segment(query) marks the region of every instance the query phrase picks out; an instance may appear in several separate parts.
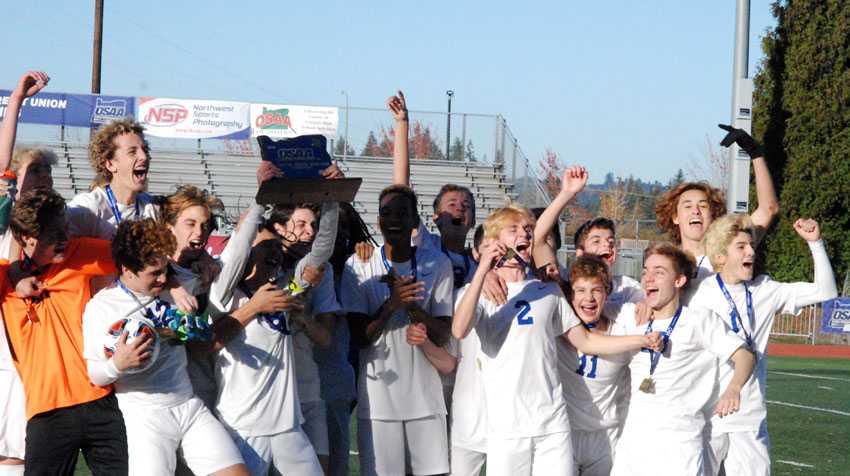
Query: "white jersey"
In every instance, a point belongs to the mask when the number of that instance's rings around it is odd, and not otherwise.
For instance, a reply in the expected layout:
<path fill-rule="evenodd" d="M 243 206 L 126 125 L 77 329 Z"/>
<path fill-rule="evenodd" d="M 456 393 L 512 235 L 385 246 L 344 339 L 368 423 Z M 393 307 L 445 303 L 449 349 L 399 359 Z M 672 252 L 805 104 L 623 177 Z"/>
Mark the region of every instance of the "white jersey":
<path fill-rule="evenodd" d="M 114 237 L 119 221 L 115 216 L 104 187 L 98 187 L 91 191 L 78 194 L 68 203 L 67 214 L 70 236 L 84 236 L 110 240 Z M 146 193 L 139 193 L 133 206 L 120 203 L 116 203 L 117 208 L 121 215 L 121 220 L 132 220 L 142 218 L 152 218 L 157 219 L 159 215 L 158 207 L 152 201 L 152 197 Z"/>
<path fill-rule="evenodd" d="M 161 341 L 159 353 L 150 368 L 139 373 L 119 375 L 114 384 L 116 396 L 122 405 L 146 406 L 160 408 L 170 408 L 186 402 L 194 395 L 187 371 L 187 359 L 185 346 Z M 87 303 L 83 316 L 84 356 L 87 361 L 104 362 L 109 361 L 104 352 L 103 342 L 109 328 L 116 320 L 126 317 L 147 317 L 147 308 L 157 319 L 164 316 L 170 305 L 164 301 L 134 293 L 135 298 L 115 284 L 100 291 Z M 139 302 L 147 305 L 140 310 Z"/>
<path fill-rule="evenodd" d="M 290 327 L 293 336 L 295 372 L 300 403 L 321 402 L 321 388 L 318 364 L 314 361 L 314 344 L 301 326 L 294 323 Z M 336 314 L 340 312 L 340 307 L 337 301 L 335 292 L 332 267 L 327 265 L 322 280 L 317 287 L 309 291 L 308 301 L 303 312 L 306 319 L 313 319 L 316 315 L 329 313 Z"/>
<path fill-rule="evenodd" d="M 624 303 L 637 303 L 643 300 L 645 296 L 644 292 L 639 282 L 628 276 L 624 275 L 615 275 L 612 281 L 612 290 L 606 300 L 603 311 L 605 316 L 617 316 Z"/>
<path fill-rule="evenodd" d="M 740 316 L 736 328 L 740 337 L 746 339 L 747 334 L 751 337 L 757 360 L 753 374 L 743 388 L 741 394 L 741 411 L 724 418 L 714 417 L 712 423 L 712 432 L 751 431 L 758 431 L 766 416 L 765 395 L 767 364 L 767 349 L 770 332 L 777 312 L 797 314 L 801 308 L 828 298 L 830 293 L 821 296 L 816 283 L 781 283 L 774 281 L 766 275 L 761 275 L 746 283 L 746 287 L 751 294 L 754 313 L 751 322 L 747 312 L 745 283 L 724 284 L 734 302 Z M 732 329 L 731 308 L 719 285 L 715 274 L 712 277 L 703 281 L 691 302 L 691 307 L 699 307 L 711 310 L 722 318 L 728 328 Z M 733 366 L 728 362 L 721 362 L 719 384 L 721 392 L 731 381 L 734 371 Z M 834 284 L 831 269 L 823 270 Z M 820 251 L 828 264 L 826 254 L 821 244 Z"/>
<path fill-rule="evenodd" d="M 472 328 L 466 337 L 459 342 L 453 339 L 452 346 L 457 361 L 456 372 L 456 379 L 452 396 L 451 421 L 451 446 L 482 452 L 486 452 L 487 414 L 483 378 L 479 354 L 481 346 L 476 330 Z"/>
<path fill-rule="evenodd" d="M 412 240 L 412 245 L 442 253 L 450 260 L 452 266 L 453 276 L 456 286 L 456 290 L 469 283 L 474 275 L 477 268 L 477 264 L 472 258 L 468 252 L 461 254 L 447 249 L 443 246 L 440 235 L 430 232 L 427 228 L 421 221 L 416 235 Z"/>
<path fill-rule="evenodd" d="M 560 339 L 558 343 L 558 370 L 562 380 L 564 394 L 570 419 L 571 428 L 584 431 L 594 431 L 619 427 L 623 422 L 627 409 L 629 374 L 628 365 L 631 359 L 631 353 L 626 353 L 607 356 L 598 356 L 581 353 L 565 339 Z"/>
<path fill-rule="evenodd" d="M 678 321 L 669 338 L 666 351 L 661 357 L 651 378 L 654 382 L 655 393 L 646 393 L 638 389 L 641 383 L 650 376 L 650 352 L 633 351 L 629 366 L 631 374 L 631 394 L 624 432 L 639 432 L 644 429 L 688 435 L 692 438 L 700 438 L 706 421 L 704 410 L 712 405 L 717 397 L 715 386 L 718 377 L 717 358 L 725 363 L 738 348 L 745 345 L 744 341 L 726 328 L 719 316 L 706 310 L 683 307 Z M 613 335 L 644 335 L 651 324 L 651 331 L 666 332 L 673 318 L 658 320 L 638 327 L 634 320 L 635 305 L 625 304 L 612 331 Z"/>
<path fill-rule="evenodd" d="M 500 439 L 541 436 L 553 433 L 569 431 L 569 421 L 561 383 L 557 368 L 557 341 L 571 328 L 580 323 L 556 283 L 531 279 L 507 284 L 508 292 L 506 305 L 499 306 L 484 298 L 479 298 L 475 312 L 475 328 L 481 343 L 478 357 L 481 362 L 488 419 L 487 437 Z M 469 290 L 468 285 L 460 294 Z"/>
<path fill-rule="evenodd" d="M 292 336 L 288 331 L 282 332 L 271 327 L 264 318 L 258 316 L 250 321 L 216 356 L 216 380 L 218 391 L 216 406 L 216 414 L 228 427 L 238 431 L 240 435 L 255 436 L 271 435 L 291 430 L 303 422 L 296 387 Z M 233 311 L 251 300 L 238 288 L 232 291 L 229 311 Z"/>
<path fill-rule="evenodd" d="M 715 272 L 709 258 L 705 255 L 696 256 L 696 265 L 695 274 L 690 278 L 686 289 L 681 294 L 680 300 L 683 305 L 688 306 L 690 305 L 690 301 L 702 282 L 704 280 Z"/>
<path fill-rule="evenodd" d="M 360 378 L 358 384 L 358 418 L 388 420 L 408 420 L 446 414 L 441 382 L 437 371 L 421 350 L 407 343 L 405 331 L 410 319 L 405 312 L 399 311 L 392 316 L 376 341 L 360 351 Z M 379 280 L 388 273 L 382 258 L 382 248 L 378 248 L 368 262 L 363 262 L 355 255 L 348 259 L 340 285 L 342 306 L 346 312 L 373 316 L 390 296 L 388 284 Z M 450 262 L 440 252 L 416 248 L 416 278 L 426 284 L 420 306 L 432 316 L 452 316 L 452 272 Z M 398 275 L 411 275 L 411 261 L 389 263 Z"/>

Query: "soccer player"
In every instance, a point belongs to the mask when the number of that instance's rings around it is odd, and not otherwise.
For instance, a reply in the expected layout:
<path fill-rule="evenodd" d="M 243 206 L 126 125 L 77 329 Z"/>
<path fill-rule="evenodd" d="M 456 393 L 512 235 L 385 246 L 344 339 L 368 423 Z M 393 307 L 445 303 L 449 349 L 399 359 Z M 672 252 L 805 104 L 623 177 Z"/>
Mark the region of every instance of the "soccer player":
<path fill-rule="evenodd" d="M 0 241 L 0 258 L 7 260 L 12 259 L 11 252 L 15 241 L 8 224 L 14 201 L 19 198 L 21 193 L 37 186 L 52 187 L 51 166 L 56 163 L 56 156 L 48 150 L 28 149 L 14 150 L 19 113 L 24 100 L 35 95 L 47 85 L 49 78 L 43 71 L 29 71 L 23 75 L 10 95 L 0 133 L 0 171 L 11 170 L 17 177 L 17 197 L 14 189 L 6 188 L 6 198 L 0 210 L 4 215 L 2 220 L 4 224 Z M 15 369 L 7 340 L 5 329 L 0 325 L 0 390 L 0 422 L 0 474 L 23 474 L 26 423 L 24 390 L 19 375 Z M 14 246 L 17 253 L 20 247 Z"/>
<path fill-rule="evenodd" d="M 347 311 L 353 341 L 361 347 L 358 393 L 358 436 L 361 470 L 364 474 L 441 474 L 449 471 L 444 398 L 439 373 L 448 373 L 454 369 L 454 360 L 442 345 L 448 340 L 453 282 L 450 262 L 442 253 L 411 247 L 411 234 L 419 224 L 416 194 L 409 187 L 389 186 L 379 194 L 379 225 L 385 244 L 365 263 L 354 255 L 349 259 L 343 274 L 341 285 L 342 306 Z M 431 345 L 410 345 L 407 327 L 419 323 L 425 324 Z"/>
<path fill-rule="evenodd" d="M 14 208 L 10 227 L 22 250 L 21 259 L 11 265 L 37 280 L 21 280 L 18 284 L 28 283 L 36 294 L 22 299 L 15 294 L 14 277 L 3 268 L 2 276 L 3 314 L 13 360 L 24 387 L 27 417 L 25 472 L 29 474 L 55 474 L 72 475 L 81 449 L 90 468 L 97 474 L 127 474 L 127 445 L 125 427 L 110 384 L 96 385 L 89 381 L 83 356 L 82 310 L 90 296 L 90 278 L 113 273 L 115 269 L 109 254 L 109 242 L 88 238 L 68 239 L 65 230 L 65 200 L 50 189 L 35 189 L 24 193 Z"/>
<path fill-rule="evenodd" d="M 617 319 L 613 334 L 642 335 L 652 331 L 664 330 L 664 348 L 662 352 L 634 352 L 629 363 L 631 375 L 631 393 L 627 417 L 616 451 L 611 475 L 703 475 L 706 471 L 703 434 L 707 418 L 705 409 L 714 407 L 714 413 L 724 418 L 741 408 L 741 390 L 753 370 L 754 358 L 744 340 L 727 329 L 717 314 L 682 306 L 680 296 L 695 268 L 694 260 L 686 252 L 670 243 L 651 245 L 645 252 L 642 285 L 646 294 L 646 303 L 652 311 L 648 324 L 637 324 L 634 319 L 635 305 L 625 303 Z M 718 377 L 717 360 L 734 365 L 734 373 L 717 400 L 714 392 Z"/>
<path fill-rule="evenodd" d="M 706 257 L 701 241 L 712 221 L 726 213 L 725 201 L 721 191 L 704 182 L 685 182 L 668 191 L 659 198 L 655 208 L 658 226 L 669 233 L 677 245 L 694 256 L 697 264 L 689 291 L 683 296 L 685 304 L 701 281 L 713 273 L 710 262 Z M 771 176 L 764 155 L 764 149 L 745 131 L 725 125 L 718 126 L 728 132 L 720 144 L 727 147 L 735 143 L 750 156 L 754 173 L 758 206 L 751 215 L 757 234 L 755 242 L 759 242 L 765 232 L 779 211 L 779 205 Z"/>
<path fill-rule="evenodd" d="M 767 275 L 753 276 L 754 250 L 753 246 L 754 225 L 748 216 L 740 214 L 728 214 L 714 221 L 703 239 L 706 252 L 717 274 L 704 280 L 692 298 L 690 306 L 706 308 L 723 317 L 728 328 L 745 340 L 757 357 L 756 369 L 741 391 L 741 411 L 725 418 L 714 417 L 711 422 L 711 468 L 715 475 L 724 468 L 727 475 L 770 475 L 769 441 L 767 428 L 765 392 L 767 365 L 767 346 L 775 315 L 779 312 L 798 313 L 803 307 L 837 297 L 837 287 L 817 222 L 809 219 L 799 219 L 794 224 L 795 231 L 807 242 L 814 261 L 814 283 L 782 283 L 774 281 Z M 734 368 L 726 361 L 720 364 L 720 388 L 728 385 L 734 374 Z"/>
<path fill-rule="evenodd" d="M 483 374 L 484 392 L 488 415 L 487 454 L 488 474 L 505 475 L 558 474 L 573 474 L 573 456 L 569 421 L 561 382 L 557 369 L 557 339 L 566 338 L 579 350 L 596 355 L 622 352 L 643 347 L 658 347 L 658 334 L 617 338 L 589 332 L 576 318 L 557 283 L 528 279 L 527 266 L 532 256 L 532 234 L 534 219 L 528 210 L 513 205 L 493 212 L 484 223 L 484 239 L 494 240 L 484 251 L 472 282 L 459 295 L 452 323 L 452 334 L 459 339 L 466 338 L 474 326 L 481 343 L 478 356 Z M 492 268 L 506 281 L 508 289 L 507 303 L 501 306 L 481 297 L 485 277 Z"/>
<path fill-rule="evenodd" d="M 628 407 L 629 383 L 628 364 L 631 358 L 630 352 L 606 356 L 588 355 L 577 350 L 569 342 L 561 340 L 558 352 L 558 368 L 561 378 L 571 426 L 575 473 L 588 476 L 609 475 L 613 462 L 614 452 Z M 611 334 L 614 324 L 607 303 L 615 279 L 612 275 L 610 264 L 600 257 L 592 254 L 583 254 L 573 262 L 569 271 L 568 297 L 572 308 L 584 327 L 593 333 Z"/>
<path fill-rule="evenodd" d="M 127 430 L 130 475 L 175 474 L 176 456 L 179 447 L 189 467 L 195 474 L 214 475 L 249 475 L 238 450 L 226 430 L 194 393 L 186 370 L 187 362 L 185 346 L 160 338 L 159 352 L 150 366 L 140 371 L 133 372 L 153 358 L 150 339 L 140 339 L 128 344 L 126 330 L 122 335 L 111 357 L 104 352 L 104 338 L 115 321 L 122 318 L 144 318 L 153 323 L 160 321 L 171 305 L 158 297 L 166 285 L 169 257 L 175 252 L 176 241 L 170 230 L 152 219 L 124 221 L 118 226 L 112 245 L 112 257 L 120 275 L 114 286 L 101 290 L 87 303 L 83 317 L 84 350 L 89 376 L 94 384 L 104 386 L 113 384 Z"/>

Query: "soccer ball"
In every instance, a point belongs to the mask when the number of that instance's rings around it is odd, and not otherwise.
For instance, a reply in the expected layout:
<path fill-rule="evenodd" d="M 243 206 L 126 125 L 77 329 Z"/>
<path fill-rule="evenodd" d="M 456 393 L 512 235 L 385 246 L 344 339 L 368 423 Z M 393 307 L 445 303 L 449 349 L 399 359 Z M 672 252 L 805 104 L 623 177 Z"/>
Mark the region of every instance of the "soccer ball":
<path fill-rule="evenodd" d="M 151 348 L 151 355 L 145 364 L 139 367 L 125 369 L 122 373 L 131 374 L 140 373 L 150 368 L 157 358 L 160 348 L 159 338 L 154 325 L 150 320 L 140 317 L 134 317 L 130 318 L 123 318 L 116 321 L 108 328 L 104 342 L 104 354 L 107 358 L 111 358 L 114 354 L 116 346 L 123 332 L 128 332 L 127 342 L 128 344 L 145 335 L 149 335 L 153 340 Z"/>

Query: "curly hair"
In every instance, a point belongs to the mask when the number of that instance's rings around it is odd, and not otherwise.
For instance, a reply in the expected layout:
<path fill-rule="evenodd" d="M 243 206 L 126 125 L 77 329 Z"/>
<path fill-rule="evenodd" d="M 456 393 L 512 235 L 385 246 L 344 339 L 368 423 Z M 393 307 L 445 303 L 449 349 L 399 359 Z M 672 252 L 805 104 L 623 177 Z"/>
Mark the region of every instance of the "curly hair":
<path fill-rule="evenodd" d="M 36 188 L 23 193 L 20 199 L 15 203 L 9 225 L 14 237 L 20 242 L 24 236 L 40 238 L 45 231 L 52 230 L 56 228 L 64 232 L 64 216 L 66 208 L 65 200 L 56 192 L 48 188 Z"/>
<path fill-rule="evenodd" d="M 114 140 L 119 136 L 126 134 L 136 134 L 143 139 L 144 150 L 149 159 L 149 147 L 147 142 L 144 138 L 144 128 L 142 125 L 131 118 L 122 119 L 114 121 L 99 129 L 95 135 L 91 140 L 89 147 L 89 158 L 91 165 L 95 172 L 94 185 L 104 185 L 110 182 L 112 178 L 112 173 L 107 169 L 106 165 L 107 161 L 113 159 L 117 147 Z"/>
<path fill-rule="evenodd" d="M 695 259 L 691 254 L 670 243 L 657 243 L 650 246 L 644 251 L 643 258 L 644 264 L 650 256 L 657 255 L 665 256 L 670 259 L 673 265 L 674 272 L 687 278 L 687 283 L 681 288 L 684 290 L 689 286 L 697 268 Z"/>
<path fill-rule="evenodd" d="M 177 187 L 176 191 L 166 197 L 161 206 L 161 218 L 162 222 L 168 225 L 175 225 L 180 214 L 185 210 L 194 206 L 200 206 L 206 209 L 211 217 L 207 225 L 211 228 L 207 231 L 212 231 L 214 227 L 215 218 L 221 216 L 225 210 L 222 201 L 207 191 L 191 185 L 181 185 Z"/>
<path fill-rule="evenodd" d="M 722 216 L 713 222 L 703 237 L 702 242 L 706 254 L 715 270 L 719 272 L 723 268 L 717 261 L 717 255 L 726 255 L 728 246 L 732 243 L 739 233 L 743 232 L 753 236 L 753 224 L 749 215 L 736 213 L 731 213 Z"/>
<path fill-rule="evenodd" d="M 605 262 L 600 258 L 594 255 L 583 255 L 578 257 L 572 264 L 569 271 L 569 282 L 574 283 L 579 279 L 599 279 L 602 283 L 607 295 L 612 292 L 613 281 L 611 272 Z M 567 297 L 571 300 L 573 299 L 573 293 L 572 286 L 568 286 L 569 294 Z"/>
<path fill-rule="evenodd" d="M 726 214 L 726 207 L 723 193 L 706 182 L 684 182 L 669 190 L 657 199 L 655 210 L 657 225 L 661 230 L 669 233 L 676 243 L 681 243 L 681 233 L 678 226 L 672 221 L 676 215 L 680 196 L 684 193 L 691 190 L 698 190 L 703 192 L 708 198 L 711 213 L 713 218 Z"/>
<path fill-rule="evenodd" d="M 175 237 L 167 227 L 151 218 L 147 218 L 139 220 L 129 220 L 123 221 L 119 224 L 110 250 L 117 269 L 126 268 L 132 272 L 137 273 L 160 257 L 169 257 L 174 254 L 176 247 Z"/>
<path fill-rule="evenodd" d="M 613 221 L 604 217 L 598 217 L 587 221 L 580 226 L 579 227 L 574 234 L 574 245 L 576 249 L 584 249 L 584 242 L 593 229 L 606 229 L 611 232 L 612 236 L 616 236 L 616 228 Z"/>

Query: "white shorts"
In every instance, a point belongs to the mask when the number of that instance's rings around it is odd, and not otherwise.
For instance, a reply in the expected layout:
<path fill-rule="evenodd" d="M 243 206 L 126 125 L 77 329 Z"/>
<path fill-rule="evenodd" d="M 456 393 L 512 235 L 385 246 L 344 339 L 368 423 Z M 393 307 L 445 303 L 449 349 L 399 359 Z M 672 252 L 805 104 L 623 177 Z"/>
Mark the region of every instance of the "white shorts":
<path fill-rule="evenodd" d="M 230 435 L 199 398 L 195 397 L 179 405 L 169 408 L 137 407 L 122 405 L 120 395 L 119 402 L 124 418 L 127 434 L 129 474 L 143 476 L 154 474 L 174 474 L 176 466 L 176 451 L 180 448 L 187 464 L 194 474 L 207 475 L 228 467 L 243 463 L 240 453 Z"/>
<path fill-rule="evenodd" d="M 443 474 L 449 472 L 447 431 L 445 415 L 433 415 L 422 419 L 397 421 L 358 419 L 358 444 L 361 475 L 378 475 L 385 476 L 410 474 L 421 475 Z"/>
<path fill-rule="evenodd" d="M 235 432 L 231 433 L 251 475 L 268 475 L 271 468 L 275 468 L 276 474 L 314 476 L 321 476 L 323 472 L 313 448 L 302 428 L 298 428 L 289 431 L 267 436 L 242 436 Z"/>
<path fill-rule="evenodd" d="M 486 460 L 486 453 L 464 448 L 452 446 L 450 462 L 451 469 L 450 476 L 479 476 Z"/>
<path fill-rule="evenodd" d="M 574 457 L 575 473 L 584 476 L 606 476 L 610 474 L 614 458 L 614 452 L 619 434 L 619 428 L 613 428 L 594 431 L 571 430 L 571 435 Z"/>
<path fill-rule="evenodd" d="M 707 451 L 707 458 L 713 475 L 722 475 L 735 476 L 739 475 L 754 476 L 769 476 L 771 471 L 770 454 L 769 455 L 770 445 L 766 425 L 763 421 L 759 431 L 745 432 L 713 433 L 710 440 L 710 451 Z"/>
<path fill-rule="evenodd" d="M 704 439 L 701 434 L 697 435 L 691 432 L 660 431 L 646 428 L 634 428 L 633 432 L 626 427 L 618 442 L 611 476 L 642 476 L 677 475 L 702 476 L 706 474 L 704 451 Z M 659 449 L 663 449 L 663 454 L 659 454 Z"/>
<path fill-rule="evenodd" d="M 326 410 L 323 400 L 313 402 L 301 402 L 301 410 L 304 420 L 302 426 L 317 455 L 329 456 L 329 446 L 327 425 Z"/>
<path fill-rule="evenodd" d="M 0 457 L 24 459 L 25 449 L 25 438 L 27 421 L 25 411 L 25 397 L 22 383 L 16 369 L 0 369 Z"/>
<path fill-rule="evenodd" d="M 573 469 L 573 456 L 570 430 L 541 436 L 506 439 L 498 439 L 488 438 L 487 463 L 487 476 L 546 476 L 551 475 L 572 476 L 576 474 Z"/>

